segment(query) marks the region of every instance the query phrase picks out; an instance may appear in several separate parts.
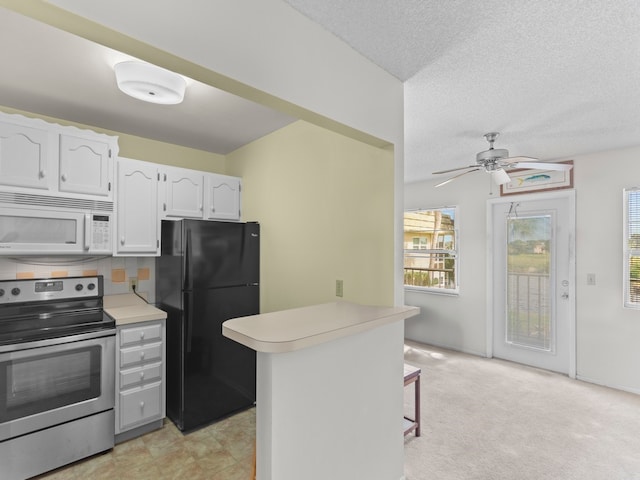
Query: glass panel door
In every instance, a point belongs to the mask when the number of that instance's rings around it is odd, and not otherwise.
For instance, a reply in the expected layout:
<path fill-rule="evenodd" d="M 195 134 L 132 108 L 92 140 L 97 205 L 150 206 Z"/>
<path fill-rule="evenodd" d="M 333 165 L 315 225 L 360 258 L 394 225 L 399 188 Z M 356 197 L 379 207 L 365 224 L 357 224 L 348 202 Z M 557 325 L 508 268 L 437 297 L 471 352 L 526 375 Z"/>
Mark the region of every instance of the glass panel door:
<path fill-rule="evenodd" d="M 491 281 L 489 286 L 491 298 L 490 325 L 491 331 L 491 355 L 503 359 L 575 376 L 575 306 L 573 281 L 575 277 L 575 195 L 572 191 L 525 196 L 520 196 L 514 201 L 506 198 L 490 202 L 491 214 Z"/>
<path fill-rule="evenodd" d="M 507 219 L 507 269 L 506 342 L 517 345 L 549 351 L 554 350 L 553 319 L 551 309 L 551 283 L 550 278 L 552 258 L 553 226 L 551 214 L 550 215 L 524 216 Z"/>

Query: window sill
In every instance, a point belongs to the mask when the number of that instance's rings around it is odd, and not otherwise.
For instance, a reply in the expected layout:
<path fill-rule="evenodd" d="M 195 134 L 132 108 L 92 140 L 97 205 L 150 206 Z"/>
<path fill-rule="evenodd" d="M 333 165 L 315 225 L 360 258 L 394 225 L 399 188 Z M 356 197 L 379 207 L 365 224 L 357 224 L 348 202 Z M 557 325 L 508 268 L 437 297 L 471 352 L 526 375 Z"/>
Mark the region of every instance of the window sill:
<path fill-rule="evenodd" d="M 436 289 L 424 287 L 404 286 L 404 290 L 410 292 L 420 293 L 427 294 L 431 294 L 447 296 L 459 296 L 459 289 L 453 290 Z"/>

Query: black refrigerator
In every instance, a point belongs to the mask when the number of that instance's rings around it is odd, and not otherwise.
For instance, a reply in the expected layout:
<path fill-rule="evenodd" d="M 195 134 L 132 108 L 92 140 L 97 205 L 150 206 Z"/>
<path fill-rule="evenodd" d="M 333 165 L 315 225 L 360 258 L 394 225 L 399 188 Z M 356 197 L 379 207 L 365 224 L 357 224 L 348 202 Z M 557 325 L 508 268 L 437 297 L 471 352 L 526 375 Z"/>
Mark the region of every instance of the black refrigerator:
<path fill-rule="evenodd" d="M 185 433 L 254 405 L 256 392 L 256 356 L 254 351 L 222 336 L 222 323 L 228 319 L 259 313 L 259 260 L 260 228 L 258 222 L 241 223 L 195 220 L 162 221 L 161 256 L 156 258 L 156 305 L 167 312 L 167 367 L 166 404 L 167 416 Z"/>

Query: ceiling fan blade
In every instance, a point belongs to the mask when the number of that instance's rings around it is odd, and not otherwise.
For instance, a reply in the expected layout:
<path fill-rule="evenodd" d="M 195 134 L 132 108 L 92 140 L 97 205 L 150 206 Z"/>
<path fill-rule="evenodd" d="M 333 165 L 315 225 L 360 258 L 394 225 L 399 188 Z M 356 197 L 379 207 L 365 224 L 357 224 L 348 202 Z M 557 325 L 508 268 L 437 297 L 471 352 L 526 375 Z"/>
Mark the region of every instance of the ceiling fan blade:
<path fill-rule="evenodd" d="M 504 159 L 504 162 L 509 163 L 514 163 L 530 161 L 539 162 L 539 159 L 537 158 L 525 156 L 515 156 L 513 157 L 509 157 Z"/>
<path fill-rule="evenodd" d="M 470 173 L 479 170 L 479 168 L 474 168 L 473 170 L 469 170 L 461 173 L 449 178 L 446 180 L 435 185 L 436 188 L 444 185 L 468 173 Z"/>
<path fill-rule="evenodd" d="M 473 168 L 477 169 L 479 167 L 476 165 L 469 165 L 471 166 L 462 167 L 446 170 L 434 172 L 431 173 L 434 174 L 441 174 L 448 173 L 461 170 Z"/>
<path fill-rule="evenodd" d="M 538 162 L 528 162 L 516 162 L 509 165 L 510 167 L 530 169 L 548 170 L 561 171 L 567 171 L 572 169 L 573 165 L 571 164 L 556 163 Z"/>
<path fill-rule="evenodd" d="M 494 170 L 489 173 L 491 173 L 491 177 L 495 184 L 499 186 L 507 183 L 511 181 L 511 179 L 504 169 L 500 168 L 501 169 Z"/>

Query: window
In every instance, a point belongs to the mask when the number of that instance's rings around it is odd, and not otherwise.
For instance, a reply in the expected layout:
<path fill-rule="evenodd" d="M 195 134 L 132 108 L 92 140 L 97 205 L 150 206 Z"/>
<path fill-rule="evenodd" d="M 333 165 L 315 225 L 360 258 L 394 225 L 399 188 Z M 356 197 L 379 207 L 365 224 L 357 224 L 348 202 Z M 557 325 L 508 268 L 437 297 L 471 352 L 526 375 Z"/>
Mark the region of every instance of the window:
<path fill-rule="evenodd" d="M 624 255 L 624 285 L 625 289 L 624 306 L 631 308 L 640 308 L 640 187 L 624 189 L 624 243 L 623 247 Z"/>
<path fill-rule="evenodd" d="M 456 218 L 456 207 L 445 207 L 428 210 L 407 211 L 404 215 L 404 285 L 407 287 L 451 293 L 458 292 L 457 272 L 458 264 Z"/>

